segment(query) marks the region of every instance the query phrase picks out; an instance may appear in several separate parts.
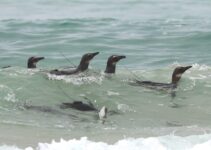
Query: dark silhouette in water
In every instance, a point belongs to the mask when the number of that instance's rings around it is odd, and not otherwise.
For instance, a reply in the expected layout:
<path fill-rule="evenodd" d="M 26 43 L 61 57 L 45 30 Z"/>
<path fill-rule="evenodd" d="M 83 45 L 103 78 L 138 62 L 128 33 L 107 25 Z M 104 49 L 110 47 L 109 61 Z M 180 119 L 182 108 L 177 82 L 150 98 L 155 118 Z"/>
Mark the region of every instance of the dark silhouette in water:
<path fill-rule="evenodd" d="M 87 103 L 89 104 L 84 103 L 81 101 L 75 101 L 71 103 L 71 102 L 62 103 L 60 106 L 60 108 L 64 109 L 71 108 L 82 111 L 97 111 L 97 110 L 91 102 Z"/>
<path fill-rule="evenodd" d="M 12 66 L 9 65 L 7 66 L 0 67 L 3 69 L 10 68 Z"/>
<path fill-rule="evenodd" d="M 33 69 L 31 68 L 36 68 L 37 61 L 38 63 L 39 61 L 44 59 L 44 57 L 30 57 L 28 60 L 27 67 Z"/>
<path fill-rule="evenodd" d="M 56 115 L 68 116 L 72 118 L 79 118 L 77 116 L 70 114 L 65 113 L 58 110 L 52 108 L 48 106 L 37 106 L 26 104 L 23 105 L 24 109 L 29 110 L 40 111 L 38 112 L 48 113 Z"/>
<path fill-rule="evenodd" d="M 80 63 L 77 68 L 69 70 L 57 70 L 59 69 L 51 70 L 50 72 L 51 74 L 60 75 L 70 75 L 82 72 L 88 69 L 89 64 L 92 59 L 98 54 L 100 53 L 98 52 L 94 52 L 96 53 L 88 53 L 83 55 L 81 59 Z"/>
<path fill-rule="evenodd" d="M 162 89 L 160 90 L 165 89 L 163 90 L 168 89 L 174 90 L 173 89 L 177 88 L 178 84 L 179 80 L 180 82 L 181 77 L 184 72 L 192 67 L 193 66 L 188 66 L 184 67 L 179 67 L 175 68 L 173 73 L 172 75 L 172 79 L 171 83 L 162 83 L 149 81 L 145 81 L 135 80 L 135 83 L 131 85 L 141 86 L 153 89 Z M 174 96 L 176 95 L 171 95 Z"/>
<path fill-rule="evenodd" d="M 24 104 L 23 108 L 25 109 L 23 110 L 31 110 L 39 112 L 52 114 L 55 115 L 66 116 L 71 118 L 75 120 L 82 121 L 88 121 L 87 119 L 81 118 L 79 117 L 81 116 L 71 114 L 64 112 L 58 110 L 48 106 L 35 106 L 27 104 Z M 71 103 L 63 103 L 61 106 L 62 109 L 69 108 L 78 109 L 76 110 L 85 111 L 93 111 L 97 112 L 98 111 L 91 103 L 87 104 L 85 104 L 79 101 L 76 101 L 71 104 L 73 104 L 72 106 L 70 105 Z M 106 118 L 107 118 L 107 114 L 108 112 L 106 107 L 104 106 L 103 106 L 98 113 L 97 118 L 95 119 L 99 119 L 102 123 L 104 123 Z"/>
<path fill-rule="evenodd" d="M 116 69 L 116 63 L 122 59 L 126 58 L 126 56 L 120 55 L 113 55 L 109 57 L 107 61 L 107 67 L 106 65 L 105 73 L 115 73 Z"/>
<path fill-rule="evenodd" d="M 84 103 L 81 101 L 75 101 L 71 103 L 70 102 L 62 103 L 60 106 L 61 109 L 65 109 L 69 108 L 81 111 L 93 111 L 98 112 L 98 115 L 99 121 L 100 119 L 103 124 L 105 123 L 105 119 L 107 118 L 107 114 L 109 113 L 110 115 L 114 114 L 118 114 L 118 112 L 114 111 L 110 111 L 108 112 L 108 109 L 104 106 L 99 110 L 96 108 L 95 108 L 93 104 L 89 101 L 88 104 Z"/>

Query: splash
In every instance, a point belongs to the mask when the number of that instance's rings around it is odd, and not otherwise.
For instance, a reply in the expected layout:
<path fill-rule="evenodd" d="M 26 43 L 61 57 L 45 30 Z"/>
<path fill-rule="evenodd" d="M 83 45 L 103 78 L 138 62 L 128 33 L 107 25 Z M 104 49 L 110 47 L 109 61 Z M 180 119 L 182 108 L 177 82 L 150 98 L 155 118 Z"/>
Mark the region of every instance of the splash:
<path fill-rule="evenodd" d="M 103 75 L 97 76 L 93 75 L 87 76 L 82 75 L 84 74 L 79 75 L 65 76 L 62 75 L 60 76 L 49 74 L 48 75 L 48 79 L 51 80 L 61 80 L 67 83 L 71 83 L 75 85 L 90 84 L 94 83 L 101 84 L 104 78 L 104 76 Z"/>

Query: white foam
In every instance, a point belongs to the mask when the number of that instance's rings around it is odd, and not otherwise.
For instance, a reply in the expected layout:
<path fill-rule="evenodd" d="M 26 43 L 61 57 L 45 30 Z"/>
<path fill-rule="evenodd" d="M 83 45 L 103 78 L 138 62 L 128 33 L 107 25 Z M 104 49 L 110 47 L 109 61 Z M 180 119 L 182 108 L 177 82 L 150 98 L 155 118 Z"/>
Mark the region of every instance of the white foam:
<path fill-rule="evenodd" d="M 22 150 L 20 149 L 15 146 L 11 146 L 3 145 L 4 146 L 0 146 L 0 150 Z M 25 150 L 29 150 L 31 149 L 27 149 Z"/>
<path fill-rule="evenodd" d="M 192 150 L 210 150 L 211 148 L 211 140 L 210 140 L 206 142 L 201 144 L 197 144 L 194 146 L 193 146 Z"/>
<path fill-rule="evenodd" d="M 91 76 L 76 75 L 68 76 L 60 75 L 60 76 L 49 74 L 48 73 L 48 78 L 51 80 L 62 80 L 66 82 L 67 83 L 71 83 L 75 85 L 89 84 L 94 83 L 101 84 L 103 80 L 104 77 L 102 76 L 93 76 L 95 75 Z"/>
<path fill-rule="evenodd" d="M 107 95 L 110 96 L 119 96 L 121 94 L 117 93 L 119 92 L 107 91 Z"/>
<path fill-rule="evenodd" d="M 209 66 L 203 64 L 201 65 L 197 64 L 193 64 L 192 67 L 192 69 L 196 70 L 205 71 L 211 69 Z"/>
<path fill-rule="evenodd" d="M 39 143 L 37 147 L 34 149 L 32 147 L 28 147 L 22 150 L 25 150 L 132 150 L 156 150 L 206 150 L 210 150 L 211 148 L 211 135 L 197 135 L 185 137 L 181 137 L 170 135 L 168 136 L 159 137 L 139 138 L 129 138 L 120 140 L 117 142 L 113 144 L 108 144 L 104 142 L 96 142 L 89 140 L 85 137 L 82 137 L 82 138 L 78 140 L 76 139 L 72 139 L 67 141 L 62 139 L 58 142 L 53 141 L 50 143 Z M 2 145 L 4 146 L 0 146 L 0 150 L 21 150 L 21 149 L 18 148 L 14 146 L 8 146 Z"/>
<path fill-rule="evenodd" d="M 137 112 L 128 106 L 129 105 L 123 104 L 118 104 L 117 107 L 117 109 L 122 111 L 123 112 Z"/>
<path fill-rule="evenodd" d="M 0 97 L 2 99 L 7 101 L 14 102 L 18 101 L 18 99 L 17 99 L 15 94 L 12 89 L 4 85 L 0 85 L 0 92 L 3 93 Z"/>
<path fill-rule="evenodd" d="M 138 138 L 129 138 L 120 140 L 117 142 L 113 144 L 108 144 L 104 142 L 97 142 L 89 140 L 85 137 L 82 137 L 82 138 L 78 140 L 76 139 L 72 139 L 67 141 L 62 139 L 59 142 L 53 141 L 50 143 L 39 143 L 37 147 L 34 149 L 32 147 L 28 147 L 22 150 L 25 150 L 141 150 L 174 150 L 210 150 L 211 148 L 211 136 L 210 134 L 208 135 L 197 135 L 185 137 L 180 137 L 171 135 L 167 136 L 160 137 Z M 2 145 L 4 146 L 0 146 L 0 150 L 21 150 L 21 149 L 18 148 L 14 146 L 8 146 Z"/>

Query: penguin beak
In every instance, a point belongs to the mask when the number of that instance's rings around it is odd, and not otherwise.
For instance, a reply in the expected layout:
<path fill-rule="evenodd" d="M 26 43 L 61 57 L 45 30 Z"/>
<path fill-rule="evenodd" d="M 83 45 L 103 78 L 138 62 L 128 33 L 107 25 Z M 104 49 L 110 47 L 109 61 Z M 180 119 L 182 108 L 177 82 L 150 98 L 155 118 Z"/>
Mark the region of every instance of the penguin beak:
<path fill-rule="evenodd" d="M 185 68 L 184 66 L 184 71 L 188 70 L 189 69 L 193 67 L 191 66 L 186 66 Z"/>
<path fill-rule="evenodd" d="M 39 62 L 39 61 L 44 59 L 44 57 L 35 57 L 34 60 L 34 62 Z"/>
<path fill-rule="evenodd" d="M 87 53 L 83 55 L 81 59 L 81 63 L 89 63 L 95 56 L 99 54 L 99 52 L 94 52 L 96 53 Z"/>
<path fill-rule="evenodd" d="M 115 56 L 113 56 L 113 62 L 117 62 L 121 60 L 122 59 L 126 58 L 126 56 L 122 55 L 118 55 L 120 56 L 117 55 Z"/>
<path fill-rule="evenodd" d="M 88 62 L 89 61 L 95 57 L 95 56 L 99 54 L 99 52 L 94 52 L 96 53 L 90 53 L 88 60 L 89 58 Z"/>
<path fill-rule="evenodd" d="M 92 57 L 94 57 L 100 53 L 98 52 L 94 52 L 96 53 L 92 53 Z"/>
<path fill-rule="evenodd" d="M 117 56 L 118 60 L 125 59 L 127 57 L 123 55 L 120 56 Z"/>

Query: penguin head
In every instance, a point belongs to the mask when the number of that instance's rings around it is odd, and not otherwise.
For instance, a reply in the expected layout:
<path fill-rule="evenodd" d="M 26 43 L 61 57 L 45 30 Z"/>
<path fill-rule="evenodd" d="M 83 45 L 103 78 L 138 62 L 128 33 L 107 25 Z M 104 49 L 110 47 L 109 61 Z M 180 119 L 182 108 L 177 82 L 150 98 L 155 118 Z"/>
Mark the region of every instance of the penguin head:
<path fill-rule="evenodd" d="M 173 84 L 177 84 L 178 82 L 181 78 L 182 74 L 187 70 L 191 68 L 193 66 L 188 66 L 184 67 L 177 67 L 175 68 L 173 73 L 172 76 L 172 82 Z"/>
<path fill-rule="evenodd" d="M 81 63 L 89 63 L 95 56 L 99 54 L 99 52 L 94 52 L 96 53 L 87 53 L 83 55 L 81 59 Z"/>
<path fill-rule="evenodd" d="M 116 63 L 122 59 L 126 58 L 126 56 L 122 55 L 113 55 L 108 58 L 107 64 L 111 64 L 116 65 Z"/>
<path fill-rule="evenodd" d="M 79 65 L 78 68 L 79 71 L 84 71 L 88 69 L 89 63 L 95 56 L 99 54 L 99 52 L 94 52 L 96 53 L 88 53 L 83 55 L 82 57 Z"/>
<path fill-rule="evenodd" d="M 126 58 L 126 56 L 122 55 L 113 55 L 109 57 L 107 61 L 107 64 L 106 68 L 105 73 L 115 73 L 116 67 L 116 63 L 120 61 L 122 59 Z"/>
<path fill-rule="evenodd" d="M 39 61 L 44 59 L 44 57 L 33 57 L 35 56 L 31 57 L 28 59 L 28 62 L 27 67 L 30 68 L 36 68 L 37 61 L 38 63 Z"/>

